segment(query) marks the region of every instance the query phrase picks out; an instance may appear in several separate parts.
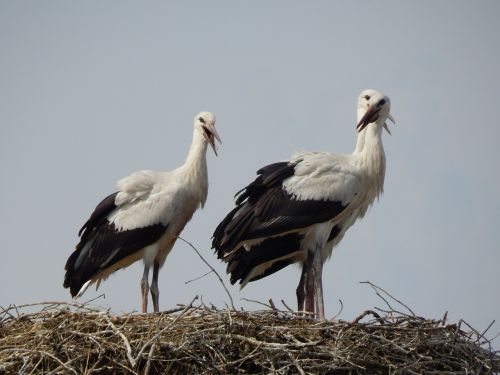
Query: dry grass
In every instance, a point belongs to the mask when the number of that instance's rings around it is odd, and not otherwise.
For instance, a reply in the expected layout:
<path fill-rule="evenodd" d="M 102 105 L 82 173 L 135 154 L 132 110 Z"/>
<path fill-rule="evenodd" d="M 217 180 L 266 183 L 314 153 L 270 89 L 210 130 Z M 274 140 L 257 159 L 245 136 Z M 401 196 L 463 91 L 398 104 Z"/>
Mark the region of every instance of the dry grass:
<path fill-rule="evenodd" d="M 492 350 L 484 336 L 461 321 L 456 324 L 446 324 L 446 317 L 440 320 L 430 320 L 392 310 L 365 311 L 355 322 L 335 320 L 319 322 L 309 317 L 288 310 L 280 311 L 273 306 L 263 311 L 249 312 L 207 307 L 196 297 L 191 303 L 160 314 L 130 314 L 116 316 L 108 311 L 78 303 L 47 303 L 8 307 L 0 314 L 0 373 L 88 374 L 93 373 L 153 374 L 162 373 L 232 374 L 241 373 L 386 374 L 490 374 L 500 371 L 500 356 Z"/>

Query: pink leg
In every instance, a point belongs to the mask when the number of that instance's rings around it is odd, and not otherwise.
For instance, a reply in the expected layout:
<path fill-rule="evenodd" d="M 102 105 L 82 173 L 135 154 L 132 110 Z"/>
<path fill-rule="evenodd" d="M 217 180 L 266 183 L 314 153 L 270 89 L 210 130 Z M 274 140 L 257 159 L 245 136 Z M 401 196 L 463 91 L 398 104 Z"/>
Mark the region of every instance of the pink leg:
<path fill-rule="evenodd" d="M 305 293 L 305 282 L 307 278 L 307 270 L 306 263 L 304 263 L 303 266 L 300 279 L 296 292 L 297 299 L 298 311 L 304 311 Z"/>
<path fill-rule="evenodd" d="M 312 262 L 311 258 L 312 254 L 309 253 L 305 265 L 307 268 L 306 272 L 305 289 L 306 294 L 305 307 L 305 311 L 314 314 L 314 305 L 315 307 L 314 298 L 314 292 L 315 288 L 314 283 L 314 278 L 312 266 Z"/>
<path fill-rule="evenodd" d="M 142 304 L 142 313 L 147 313 L 148 296 L 149 288 L 148 280 L 149 270 L 149 266 L 145 265 L 144 270 L 143 276 L 141 280 L 141 284 Z"/>
<path fill-rule="evenodd" d="M 153 302 L 154 312 L 159 312 L 159 295 L 158 280 L 159 268 L 159 264 L 155 262 L 154 264 L 153 271 L 153 275 L 151 287 L 151 293 Z"/>
<path fill-rule="evenodd" d="M 313 256 L 312 265 L 312 277 L 314 280 L 314 307 L 317 320 L 325 320 L 324 307 L 323 293 L 322 282 L 322 273 L 323 263 L 321 257 L 321 252 L 318 247 Z"/>

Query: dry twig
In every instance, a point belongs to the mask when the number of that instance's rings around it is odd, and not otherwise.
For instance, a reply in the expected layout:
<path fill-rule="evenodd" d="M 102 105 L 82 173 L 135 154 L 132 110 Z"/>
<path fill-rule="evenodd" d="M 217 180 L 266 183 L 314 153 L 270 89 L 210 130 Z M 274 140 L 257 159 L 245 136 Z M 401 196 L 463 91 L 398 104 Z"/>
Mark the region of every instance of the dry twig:
<path fill-rule="evenodd" d="M 228 296 L 231 304 L 231 308 L 236 311 L 234 304 L 233 299 L 229 291 L 226 286 L 221 277 L 217 272 L 203 257 L 193 244 L 179 236 L 176 237 L 181 240 L 191 247 L 197 254 L 205 264 L 209 267 L 212 272 L 216 275 L 224 289 Z"/>
<path fill-rule="evenodd" d="M 443 325 L 443 320 L 430 320 L 393 312 L 364 323 L 352 323 L 336 320 L 319 322 L 300 313 L 278 309 L 249 312 L 208 307 L 194 299 L 190 304 L 159 314 L 129 314 L 114 317 L 109 311 L 74 303 L 62 303 L 38 304 L 39 311 L 32 312 L 33 303 L 24 308 L 10 306 L 0 311 L 0 373 L 107 373 L 111 370 L 122 373 L 135 374 L 167 373 L 171 374 L 194 373 L 206 374 L 219 373 L 314 373 L 348 374 L 366 373 L 375 374 L 400 373 L 417 374 L 424 373 L 447 374 L 458 373 L 491 374 L 500 371 L 500 354 L 478 344 L 485 334 L 468 328 L 465 322 Z"/>

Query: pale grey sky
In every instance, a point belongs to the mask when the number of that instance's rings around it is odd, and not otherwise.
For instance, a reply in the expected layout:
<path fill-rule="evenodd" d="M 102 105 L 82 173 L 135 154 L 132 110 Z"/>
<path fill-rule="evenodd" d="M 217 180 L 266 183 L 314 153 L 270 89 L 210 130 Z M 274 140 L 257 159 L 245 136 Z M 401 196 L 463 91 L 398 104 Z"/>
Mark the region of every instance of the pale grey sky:
<path fill-rule="evenodd" d="M 499 128 L 500 58 L 499 1 L 377 2 L 296 1 L 76 2 L 50 1 L 1 1 L 0 6 L 0 229 L 0 302 L 2 306 L 48 300 L 70 301 L 69 292 L 62 288 L 64 263 L 78 241 L 77 232 L 101 198 L 114 191 L 116 180 L 140 169 L 172 170 L 184 161 L 192 134 L 192 117 L 201 110 L 214 111 L 223 144 L 218 158 L 208 151 L 210 194 L 205 210 L 198 212 L 182 233 L 224 277 L 224 267 L 210 251 L 210 238 L 216 225 L 233 205 L 233 194 L 252 180 L 260 166 L 287 158 L 297 150 L 317 150 L 349 154 L 355 146 L 356 97 L 363 88 L 374 88 L 390 96 L 397 124 L 391 127 L 393 135 L 383 137 L 388 162 L 384 194 L 364 219 L 351 228 L 324 269 L 326 313 L 329 318 L 338 312 L 340 298 L 345 306 L 339 318 L 352 319 L 365 309 L 384 305 L 362 281 L 371 280 L 403 300 L 419 315 L 438 319 L 448 310 L 451 320 L 465 319 L 481 331 L 500 316 L 498 230 L 500 215 Z M 208 271 L 189 246 L 178 242 L 160 273 L 161 309 L 190 301 L 195 294 L 221 307 L 228 300 L 214 274 L 188 284 L 184 283 Z M 104 292 L 107 298 L 98 302 L 118 313 L 140 309 L 140 281 L 143 265 L 137 264 L 112 276 L 98 291 L 88 290 L 82 302 Z M 243 291 L 229 288 L 238 307 L 259 308 L 240 299 L 282 300 L 295 307 L 295 289 L 301 272 L 297 267 L 290 267 L 272 276 L 248 285 Z M 498 322 L 490 333 L 500 331 Z"/>

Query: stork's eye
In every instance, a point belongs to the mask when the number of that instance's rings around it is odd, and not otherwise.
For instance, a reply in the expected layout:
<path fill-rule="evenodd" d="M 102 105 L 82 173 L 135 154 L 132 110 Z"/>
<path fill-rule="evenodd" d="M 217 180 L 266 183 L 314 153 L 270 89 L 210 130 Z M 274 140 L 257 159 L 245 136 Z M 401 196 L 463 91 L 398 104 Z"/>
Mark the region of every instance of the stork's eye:
<path fill-rule="evenodd" d="M 385 99 L 383 99 L 379 101 L 378 104 L 379 107 L 383 106 L 386 102 Z"/>
<path fill-rule="evenodd" d="M 369 95 L 365 95 L 364 97 L 366 100 L 370 100 L 370 96 Z"/>
<path fill-rule="evenodd" d="M 201 123 L 205 124 L 206 122 L 202 117 L 198 117 L 200 118 L 198 119 Z"/>

